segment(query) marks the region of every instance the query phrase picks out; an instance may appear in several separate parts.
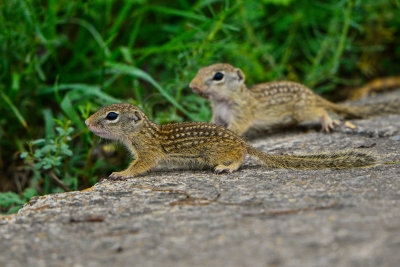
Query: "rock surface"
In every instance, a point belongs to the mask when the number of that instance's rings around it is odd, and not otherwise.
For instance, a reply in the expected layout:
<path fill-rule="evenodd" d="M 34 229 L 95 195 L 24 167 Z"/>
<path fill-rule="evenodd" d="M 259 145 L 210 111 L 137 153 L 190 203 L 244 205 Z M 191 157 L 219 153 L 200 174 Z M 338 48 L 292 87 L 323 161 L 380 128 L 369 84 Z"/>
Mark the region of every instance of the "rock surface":
<path fill-rule="evenodd" d="M 393 115 L 367 120 L 355 120 L 332 134 L 325 134 L 314 131 L 300 132 L 293 131 L 252 140 L 252 144 L 266 152 L 277 153 L 295 153 L 355 148 L 376 153 L 383 163 L 373 167 L 345 170 L 271 170 L 263 168 L 254 160 L 248 159 L 240 170 L 232 174 L 216 175 L 209 171 L 158 171 L 139 178 L 125 181 L 103 181 L 84 191 L 55 194 L 34 198 L 15 215 L 0 217 L 0 266 L 7 266 L 169 266 L 399 266 L 400 259 L 400 115 Z"/>

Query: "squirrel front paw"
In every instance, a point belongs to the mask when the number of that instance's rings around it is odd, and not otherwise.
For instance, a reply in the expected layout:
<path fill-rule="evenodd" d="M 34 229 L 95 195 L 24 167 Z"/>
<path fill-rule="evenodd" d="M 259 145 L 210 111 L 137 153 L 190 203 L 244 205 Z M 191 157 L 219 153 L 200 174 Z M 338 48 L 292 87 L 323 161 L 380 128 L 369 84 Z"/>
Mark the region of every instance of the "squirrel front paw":
<path fill-rule="evenodd" d="M 341 125 L 341 122 L 338 120 L 333 120 L 329 118 L 322 121 L 322 126 L 321 131 L 324 132 L 328 133 L 334 130 Z"/>

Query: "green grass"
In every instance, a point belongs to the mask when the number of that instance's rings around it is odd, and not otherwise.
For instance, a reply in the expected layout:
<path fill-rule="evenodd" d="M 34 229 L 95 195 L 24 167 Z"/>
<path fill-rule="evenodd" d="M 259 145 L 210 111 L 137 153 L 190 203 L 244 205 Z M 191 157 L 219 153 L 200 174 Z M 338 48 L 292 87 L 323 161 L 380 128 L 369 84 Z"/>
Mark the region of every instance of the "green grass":
<path fill-rule="evenodd" d="M 348 0 L 334 1 L 296 1 L 292 0 L 232 1 L 205 0 L 153 1 L 139 0 L 123 1 L 9 0 L 0 2 L 0 44 L 2 55 L 0 61 L 0 191 L 0 212 L 14 211 L 33 194 L 43 194 L 87 187 L 114 170 L 122 169 L 127 155 L 122 151 L 115 152 L 112 147 L 104 146 L 85 127 L 83 120 L 102 106 L 118 102 L 130 102 L 140 106 L 157 123 L 194 120 L 207 122 L 211 115 L 208 103 L 195 95 L 187 87 L 199 67 L 218 62 L 228 62 L 244 70 L 248 84 L 277 79 L 288 79 L 301 82 L 322 93 L 350 86 L 357 86 L 374 77 L 399 74 L 400 70 L 400 34 L 399 1 Z M 61 140 L 58 128 L 67 125 L 74 130 Z M 33 164 L 46 159 L 49 169 Z M 44 139 L 44 144 L 32 145 L 31 140 Z M 61 147 L 71 150 L 72 156 L 60 152 Z M 29 152 L 30 157 L 21 158 L 21 152 Z M 48 151 L 42 155 L 34 156 L 37 151 Z"/>

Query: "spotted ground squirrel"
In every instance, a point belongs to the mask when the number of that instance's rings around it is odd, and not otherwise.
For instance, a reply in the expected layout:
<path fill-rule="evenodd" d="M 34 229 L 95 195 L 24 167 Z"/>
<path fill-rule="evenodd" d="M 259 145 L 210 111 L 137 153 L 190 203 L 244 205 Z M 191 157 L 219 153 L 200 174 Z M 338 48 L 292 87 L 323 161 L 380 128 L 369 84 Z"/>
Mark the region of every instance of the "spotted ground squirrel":
<path fill-rule="evenodd" d="M 227 64 L 214 64 L 207 67 L 201 68 L 189 85 L 195 93 L 210 100 L 212 104 L 213 112 L 212 122 L 226 127 L 241 136 L 250 129 L 269 129 L 284 126 L 294 125 L 320 118 L 322 130 L 328 132 L 338 125 L 340 121 L 334 120 L 328 115 L 328 111 L 332 111 L 347 118 L 363 118 L 378 114 L 391 113 L 400 113 L 400 99 L 395 99 L 388 103 L 388 102 L 366 106 L 351 107 L 346 105 L 336 104 L 324 99 L 305 86 L 298 83 L 287 81 L 280 81 L 263 83 L 247 88 L 245 84 L 245 75 L 240 69 Z"/>
<path fill-rule="evenodd" d="M 297 168 L 302 169 L 345 168 L 369 166 L 375 164 L 376 159 L 369 154 L 357 151 L 345 151 L 328 154 L 324 153 L 300 155 L 277 155 L 264 153 L 249 145 L 233 132 L 219 125 L 197 122 L 177 123 L 158 125 L 150 120 L 138 107 L 130 104 L 114 104 L 102 108 L 87 119 L 85 123 L 92 132 L 101 137 L 122 142 L 136 158 L 125 171 L 111 173 L 110 178 L 123 179 L 136 176 L 144 173 L 161 164 L 168 164 L 168 166 L 188 166 L 192 168 L 201 168 L 206 167 L 213 168 L 216 173 L 227 172 L 231 173 L 239 168 L 248 154 L 257 158 L 268 168 Z"/>

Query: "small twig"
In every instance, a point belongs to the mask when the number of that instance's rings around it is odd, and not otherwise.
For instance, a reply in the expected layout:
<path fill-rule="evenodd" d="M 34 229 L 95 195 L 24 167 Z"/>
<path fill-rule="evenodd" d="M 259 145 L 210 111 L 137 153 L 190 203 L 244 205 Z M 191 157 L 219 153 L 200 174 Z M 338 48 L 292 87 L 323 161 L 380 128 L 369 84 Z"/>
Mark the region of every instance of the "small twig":
<path fill-rule="evenodd" d="M 104 217 L 100 216 L 90 216 L 92 217 L 80 218 L 73 218 L 75 217 L 70 218 L 69 222 L 72 223 L 90 222 L 102 222 L 106 219 Z"/>
<path fill-rule="evenodd" d="M 102 234 L 96 235 L 96 237 L 100 237 L 115 236 L 123 236 L 131 234 L 138 234 L 139 232 L 139 230 L 137 229 L 131 229 L 133 230 L 119 231 L 112 232 L 107 232 Z"/>
<path fill-rule="evenodd" d="M 252 214 L 243 214 L 244 216 L 249 217 L 268 216 L 274 216 L 285 215 L 296 214 L 301 212 L 312 211 L 322 210 L 334 208 L 340 206 L 339 202 L 335 202 L 329 205 L 323 206 L 305 207 L 297 209 L 279 210 L 272 210 L 260 213 Z"/>
<path fill-rule="evenodd" d="M 66 192 L 72 191 L 66 184 L 59 179 L 53 171 L 49 171 L 48 173 L 49 177 L 55 181 L 58 185 L 66 191 L 68 191 Z"/>

